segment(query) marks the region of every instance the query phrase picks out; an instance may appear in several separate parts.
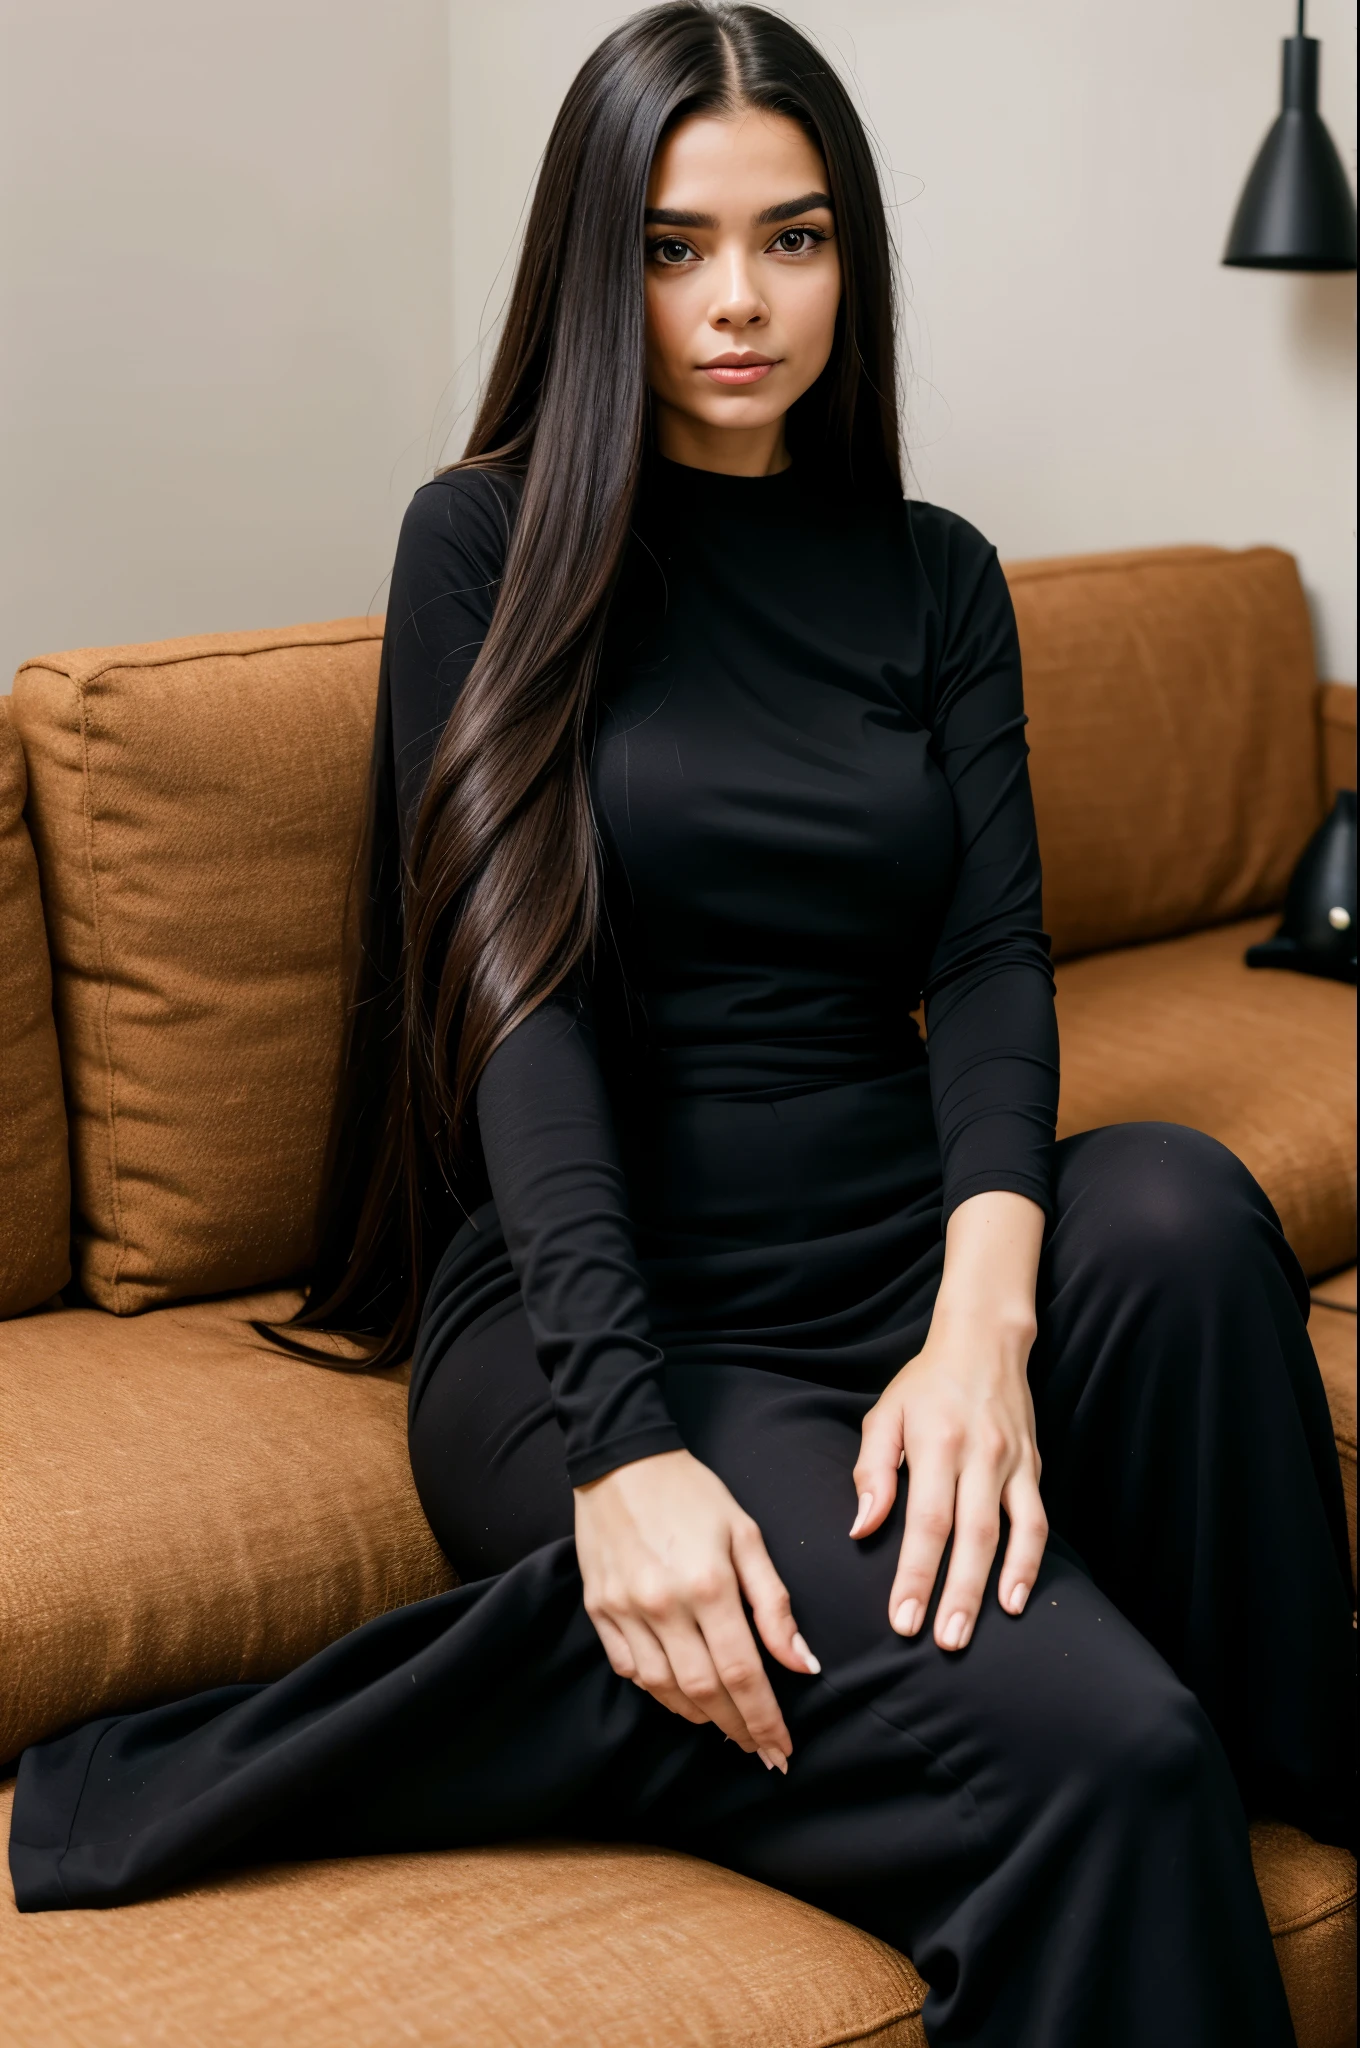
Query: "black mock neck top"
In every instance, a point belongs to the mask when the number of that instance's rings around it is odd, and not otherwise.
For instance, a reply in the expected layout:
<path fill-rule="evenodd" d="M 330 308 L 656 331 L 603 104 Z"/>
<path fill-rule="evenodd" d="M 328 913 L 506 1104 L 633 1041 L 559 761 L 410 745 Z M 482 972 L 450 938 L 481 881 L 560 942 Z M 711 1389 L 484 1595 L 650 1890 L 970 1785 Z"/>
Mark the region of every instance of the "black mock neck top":
<path fill-rule="evenodd" d="M 579 1483 L 681 1441 L 662 1400 L 661 1367 L 726 1361 L 874 1388 L 904 1364 L 902 1308 L 953 1209 L 979 1191 L 1012 1190 L 1047 1208 L 1058 1083 L 1057 1039 L 1026 756 L 1019 651 L 1008 592 L 993 549 L 962 519 L 920 502 L 857 504 L 818 494 L 793 468 L 768 479 L 730 478 L 654 459 L 645 480 L 611 631 L 590 761 L 606 909 L 593 970 L 530 1017 L 492 1057 L 478 1091 L 478 1116 L 493 1205 L 473 1219 L 471 1254 L 507 1247 Z M 513 480 L 454 470 L 418 491 L 401 532 L 388 622 L 387 683 L 399 807 L 409 823 L 435 744 L 489 624 L 518 495 Z M 924 997 L 928 1047 L 911 1016 Z"/>

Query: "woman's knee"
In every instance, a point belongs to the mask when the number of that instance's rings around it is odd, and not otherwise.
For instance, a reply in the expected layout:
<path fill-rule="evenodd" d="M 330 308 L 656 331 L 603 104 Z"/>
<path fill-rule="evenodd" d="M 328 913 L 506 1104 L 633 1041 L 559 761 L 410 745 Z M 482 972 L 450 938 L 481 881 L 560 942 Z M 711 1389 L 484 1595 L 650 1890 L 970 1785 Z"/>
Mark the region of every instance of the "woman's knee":
<path fill-rule="evenodd" d="M 1151 1122 L 1108 1127 L 1067 1140 L 1058 1148 L 1056 1220 L 1051 1250 L 1067 1271 L 1096 1264 L 1126 1288 L 1174 1288 L 1184 1281 L 1199 1291 L 1216 1277 L 1228 1282 L 1248 1263 L 1262 1257 L 1278 1259 L 1285 1245 L 1269 1201 L 1242 1161 L 1214 1138 L 1184 1126 Z"/>
<path fill-rule="evenodd" d="M 1148 1645 L 1130 1631 L 1108 1664 L 1076 1687 L 1064 1672 L 1050 1690 L 1048 1735 L 1043 1747 L 1048 1766 L 1045 1791 L 1061 1802 L 1076 1798 L 1091 1820 L 1199 1801 L 1207 1783 L 1217 1782 L 1223 1797 L 1234 1797 L 1216 1733 L 1195 1696 Z"/>
<path fill-rule="evenodd" d="M 1099 1780 L 1106 1801 L 1126 1804 L 1135 1810 L 1146 1803 L 1169 1804 L 1197 1793 L 1206 1776 L 1218 1775 L 1222 1758 L 1217 1736 L 1195 1695 L 1168 1672 L 1160 1682 L 1146 1687 L 1133 1713 L 1126 1702 L 1106 1741 L 1098 1746 Z M 1220 1773 L 1227 1784 L 1226 1765 Z"/>

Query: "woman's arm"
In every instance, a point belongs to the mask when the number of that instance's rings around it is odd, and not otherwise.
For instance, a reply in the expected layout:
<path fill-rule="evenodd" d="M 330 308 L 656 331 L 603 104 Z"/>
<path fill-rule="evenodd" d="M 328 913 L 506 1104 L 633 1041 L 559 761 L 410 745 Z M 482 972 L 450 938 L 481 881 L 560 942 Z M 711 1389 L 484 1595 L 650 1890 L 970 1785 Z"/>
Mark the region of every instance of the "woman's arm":
<path fill-rule="evenodd" d="M 587 1607 L 613 1668 L 691 1722 L 713 1721 L 744 1748 L 781 1770 L 792 1746 L 742 1605 L 744 1595 L 770 1654 L 800 1674 L 816 1667 L 796 1631 L 787 1593 L 769 1559 L 759 1529 L 717 1477 L 688 1453 L 666 1409 L 660 1383 L 662 1356 L 651 1338 L 645 1291 L 638 1269 L 610 1109 L 596 1057 L 589 1003 L 579 988 L 544 1003 L 509 1036 L 488 1063 L 478 1088 L 477 1111 L 489 1179 L 522 1293 L 537 1353 L 550 1382 L 576 1496 L 577 1548 Z"/>
<path fill-rule="evenodd" d="M 960 1650 L 971 1637 L 999 1539 L 1002 1508 L 1011 1526 L 997 1592 L 1007 1612 L 1021 1612 L 1048 1539 L 1026 1365 L 1035 1330 L 1035 1287 L 1046 1215 L 1058 1090 L 1058 1045 L 1048 944 L 1042 928 L 1040 863 L 1028 780 L 1019 648 L 1009 594 L 994 553 L 972 530 L 956 523 L 923 535 L 944 619 L 932 720 L 936 754 L 953 795 L 958 847 L 956 880 L 925 990 L 932 1092 L 942 1157 L 945 1262 L 931 1327 L 923 1350 L 897 1375 L 866 1418 L 855 1478 L 860 1507 L 851 1533 L 862 1538 L 880 1526 L 895 1497 L 899 1460 L 910 1474 L 904 1540 L 889 1605 L 892 1627 L 914 1635 L 923 1623 L 950 1530 L 955 1540 L 933 1630 L 940 1647 Z"/>

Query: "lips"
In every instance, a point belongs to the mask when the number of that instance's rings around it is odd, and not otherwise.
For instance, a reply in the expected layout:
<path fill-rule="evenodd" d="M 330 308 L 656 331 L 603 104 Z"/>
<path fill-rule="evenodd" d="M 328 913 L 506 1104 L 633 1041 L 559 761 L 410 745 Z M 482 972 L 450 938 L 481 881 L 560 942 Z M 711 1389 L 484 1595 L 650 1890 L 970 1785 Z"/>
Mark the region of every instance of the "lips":
<path fill-rule="evenodd" d="M 742 353 L 730 352 L 699 367 L 716 384 L 738 387 L 753 385 L 761 381 L 776 365 L 774 360 L 754 353 Z"/>

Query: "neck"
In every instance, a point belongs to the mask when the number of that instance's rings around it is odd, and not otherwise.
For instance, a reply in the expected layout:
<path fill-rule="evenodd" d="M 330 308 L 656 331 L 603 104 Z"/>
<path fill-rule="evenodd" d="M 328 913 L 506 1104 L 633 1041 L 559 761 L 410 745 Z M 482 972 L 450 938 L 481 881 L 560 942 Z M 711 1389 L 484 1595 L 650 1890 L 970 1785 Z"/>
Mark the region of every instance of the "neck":
<path fill-rule="evenodd" d="M 685 466 L 734 476 L 755 477 L 774 475 L 791 466 L 785 439 L 783 416 L 768 425 L 746 429 L 723 428 L 695 419 L 656 399 L 654 406 L 656 445 L 662 457 Z"/>

